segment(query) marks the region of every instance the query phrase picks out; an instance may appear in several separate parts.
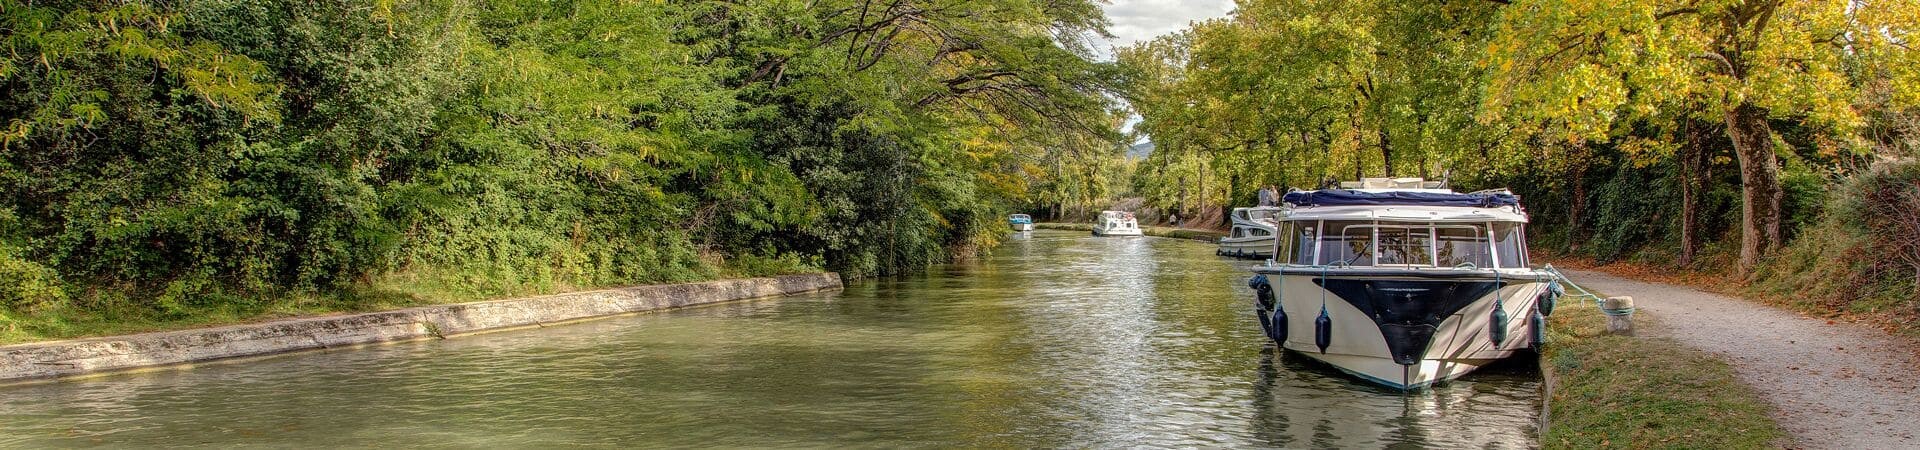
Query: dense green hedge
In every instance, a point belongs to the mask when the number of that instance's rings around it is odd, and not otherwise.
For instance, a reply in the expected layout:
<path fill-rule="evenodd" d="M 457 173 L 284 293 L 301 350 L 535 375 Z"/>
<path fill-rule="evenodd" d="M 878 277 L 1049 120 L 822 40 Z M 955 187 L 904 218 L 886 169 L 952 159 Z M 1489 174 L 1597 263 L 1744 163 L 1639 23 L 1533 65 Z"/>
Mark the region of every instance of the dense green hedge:
<path fill-rule="evenodd" d="M 316 297 L 347 303 L 378 290 L 431 300 L 476 298 L 615 284 L 692 280 L 730 275 L 829 269 L 857 277 L 912 269 L 990 244 L 1003 212 L 1027 204 L 1026 179 L 1047 177 L 1047 152 L 1110 148 L 1114 138 L 1105 126 L 1104 67 L 1088 60 L 1083 39 L 1105 26 L 1097 7 L 1087 2 L 795 2 L 441 1 L 0 1 L 0 272 L 0 320 L 75 311 L 146 317 L 187 317 L 209 310 L 264 311 L 287 298 Z M 1086 143 L 1079 148 L 1051 145 L 1064 138 Z"/>

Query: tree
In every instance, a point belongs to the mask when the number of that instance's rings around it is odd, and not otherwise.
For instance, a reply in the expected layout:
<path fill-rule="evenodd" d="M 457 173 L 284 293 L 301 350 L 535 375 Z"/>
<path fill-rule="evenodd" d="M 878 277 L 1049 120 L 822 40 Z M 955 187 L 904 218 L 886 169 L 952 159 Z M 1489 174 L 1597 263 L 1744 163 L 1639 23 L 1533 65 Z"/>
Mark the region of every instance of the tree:
<path fill-rule="evenodd" d="M 1775 136 L 1770 120 L 1791 118 L 1824 131 L 1826 143 L 1866 152 L 1850 135 L 1863 121 L 1853 106 L 1862 73 L 1852 67 L 1864 55 L 1890 52 L 1889 47 L 1904 46 L 1914 28 L 1910 2 L 1876 2 L 1872 5 L 1835 1 L 1699 0 L 1677 5 L 1659 1 L 1522 0 L 1501 7 L 1483 63 L 1490 71 L 1483 122 L 1558 123 L 1554 130 L 1536 129 L 1568 142 L 1605 141 L 1625 137 L 1634 122 L 1673 117 L 1662 111 L 1681 110 L 1695 118 L 1721 123 L 1739 161 L 1742 198 L 1742 236 L 1739 270 L 1748 274 L 1760 260 L 1781 245 L 1781 183 Z M 1879 75 L 1911 84 L 1911 70 L 1883 67 Z"/>

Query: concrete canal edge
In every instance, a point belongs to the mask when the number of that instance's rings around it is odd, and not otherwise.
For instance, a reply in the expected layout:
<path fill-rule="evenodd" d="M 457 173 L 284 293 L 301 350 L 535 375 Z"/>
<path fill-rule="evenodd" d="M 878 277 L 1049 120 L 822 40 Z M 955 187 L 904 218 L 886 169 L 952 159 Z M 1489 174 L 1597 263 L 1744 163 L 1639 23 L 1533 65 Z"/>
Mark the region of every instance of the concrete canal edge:
<path fill-rule="evenodd" d="M 512 299 L 420 307 L 380 312 L 292 319 L 222 327 L 14 345 L 0 347 L 0 384 L 38 381 L 317 349 L 433 338 L 537 326 L 746 299 L 778 296 L 842 288 L 840 277 L 832 272 L 679 284 L 641 286 Z"/>

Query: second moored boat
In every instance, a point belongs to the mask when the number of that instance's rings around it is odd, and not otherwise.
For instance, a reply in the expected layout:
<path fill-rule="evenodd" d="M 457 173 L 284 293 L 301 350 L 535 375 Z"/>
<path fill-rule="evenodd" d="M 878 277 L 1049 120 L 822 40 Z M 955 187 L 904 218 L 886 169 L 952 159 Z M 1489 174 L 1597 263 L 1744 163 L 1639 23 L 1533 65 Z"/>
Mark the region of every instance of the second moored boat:
<path fill-rule="evenodd" d="M 1272 257 L 1275 246 L 1275 232 L 1278 224 L 1275 217 L 1281 212 L 1279 207 L 1235 207 L 1229 214 L 1232 224 L 1229 234 L 1217 240 L 1219 247 L 1216 254 L 1244 258 L 1265 258 Z"/>

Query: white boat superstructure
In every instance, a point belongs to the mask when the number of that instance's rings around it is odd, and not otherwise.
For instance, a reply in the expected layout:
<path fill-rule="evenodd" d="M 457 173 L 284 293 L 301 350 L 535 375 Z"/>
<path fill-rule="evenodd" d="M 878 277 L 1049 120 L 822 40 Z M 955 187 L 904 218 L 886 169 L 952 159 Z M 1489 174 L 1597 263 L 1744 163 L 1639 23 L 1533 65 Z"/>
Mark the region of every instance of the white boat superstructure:
<path fill-rule="evenodd" d="M 1248 207 L 1233 209 L 1230 213 L 1232 227 L 1228 235 L 1219 239 L 1217 254 L 1245 258 L 1267 258 L 1273 255 L 1278 219 L 1281 209 L 1277 207 Z"/>
<path fill-rule="evenodd" d="M 1092 228 L 1092 234 L 1100 236 L 1138 236 L 1143 234 L 1134 215 L 1130 212 L 1120 211 L 1102 211 Z"/>
<path fill-rule="evenodd" d="M 1033 231 L 1035 227 L 1034 223 L 1030 215 L 1024 214 L 1012 214 L 1009 218 L 1009 223 L 1013 231 L 1018 232 L 1024 232 Z"/>
<path fill-rule="evenodd" d="M 1336 189 L 1288 192 L 1279 217 L 1274 262 L 1254 269 L 1257 314 L 1267 335 L 1282 346 L 1367 380 L 1405 390 L 1450 380 L 1519 351 L 1536 349 L 1544 340 L 1544 320 L 1559 292 L 1552 276 L 1529 268 L 1524 231 L 1528 218 L 1517 197 L 1504 189 L 1461 194 L 1419 179 L 1368 179 Z"/>

